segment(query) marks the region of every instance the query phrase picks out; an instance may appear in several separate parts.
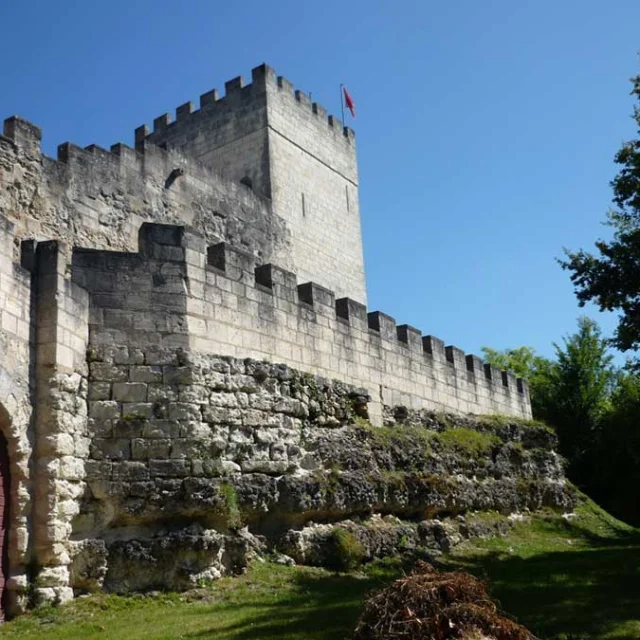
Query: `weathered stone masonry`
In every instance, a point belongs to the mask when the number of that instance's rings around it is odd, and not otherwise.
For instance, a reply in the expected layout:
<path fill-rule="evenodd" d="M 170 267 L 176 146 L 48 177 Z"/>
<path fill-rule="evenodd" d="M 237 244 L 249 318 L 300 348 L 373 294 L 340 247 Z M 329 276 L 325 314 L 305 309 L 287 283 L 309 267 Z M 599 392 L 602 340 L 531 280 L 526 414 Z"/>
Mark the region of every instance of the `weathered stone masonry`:
<path fill-rule="evenodd" d="M 526 383 L 407 325 L 397 325 L 391 316 L 366 309 L 353 133 L 264 65 L 253 70 L 251 86 L 234 79 L 221 99 L 213 91 L 201 97 L 201 108 L 179 107 L 175 124 L 166 116 L 156 119 L 153 133 L 138 129 L 135 150 L 119 143 L 108 150 L 62 144 L 56 160 L 41 155 L 39 128 L 17 117 L 7 120 L 0 141 L 0 432 L 0 456 L 9 457 L 9 509 L 3 516 L 9 560 L 0 569 L 7 580 L 2 610 L 18 612 L 33 604 L 64 601 L 81 591 L 186 586 L 239 568 L 265 545 L 287 549 L 310 520 L 333 522 L 379 512 L 413 518 L 480 508 L 512 509 L 570 504 L 552 438 L 520 426 L 488 437 L 487 461 L 469 463 L 431 436 L 443 425 L 428 412 L 531 417 Z M 392 461 L 371 432 L 353 423 L 402 426 L 404 416 L 422 416 L 426 440 Z M 459 426 L 484 433 L 484 424 L 457 417 Z"/>
<path fill-rule="evenodd" d="M 270 359 L 277 353 L 277 360 L 300 370 L 338 379 L 366 390 L 373 399 L 370 406 L 372 420 L 380 425 L 382 404 L 481 414 L 527 415 L 528 399 L 522 386 L 513 375 L 492 368 L 431 336 L 422 337 L 419 331 L 407 325 L 396 326 L 394 319 L 379 312 L 367 313 L 365 307 L 347 297 L 336 301 L 334 293 L 314 283 L 297 284 L 295 275 L 273 265 L 255 265 L 254 258 L 223 243 L 207 247 L 200 235 L 178 227 L 144 225 L 141 229 L 140 254 L 113 254 L 91 250 L 74 250 L 73 280 L 92 294 L 92 344 L 182 346 L 198 353 Z"/>

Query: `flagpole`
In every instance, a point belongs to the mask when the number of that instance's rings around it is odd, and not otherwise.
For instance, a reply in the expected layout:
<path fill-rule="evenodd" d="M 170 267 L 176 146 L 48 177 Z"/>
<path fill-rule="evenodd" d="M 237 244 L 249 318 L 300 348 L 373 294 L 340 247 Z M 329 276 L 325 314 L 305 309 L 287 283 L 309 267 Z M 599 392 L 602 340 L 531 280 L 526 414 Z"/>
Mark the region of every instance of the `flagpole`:
<path fill-rule="evenodd" d="M 344 85 L 340 83 L 340 95 L 341 113 L 341 117 L 343 125 L 344 126 L 345 126 L 344 105 L 344 100 L 343 89 Z"/>

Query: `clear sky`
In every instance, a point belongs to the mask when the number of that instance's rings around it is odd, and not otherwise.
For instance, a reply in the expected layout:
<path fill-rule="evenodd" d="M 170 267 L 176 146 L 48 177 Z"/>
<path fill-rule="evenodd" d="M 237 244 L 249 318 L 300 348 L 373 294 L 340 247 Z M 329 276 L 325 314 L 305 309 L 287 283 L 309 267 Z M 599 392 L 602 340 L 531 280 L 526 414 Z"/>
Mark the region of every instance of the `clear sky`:
<path fill-rule="evenodd" d="M 134 128 L 175 107 L 240 74 L 250 79 L 250 69 L 265 61 L 332 112 L 339 114 L 339 83 L 345 82 L 357 106 L 357 119 L 349 123 L 357 132 L 361 205 L 370 311 L 377 309 L 472 353 L 484 345 L 502 349 L 528 343 L 544 354 L 551 354 L 551 342 L 574 330 L 578 309 L 568 277 L 555 262 L 564 247 L 591 247 L 597 236 L 608 233 L 602 224 L 611 196 L 609 181 L 617 171 L 612 157 L 622 141 L 634 135 L 629 77 L 640 71 L 640 2 L 636 0 L 438 0 L 255 1 L 71 0 L 4 1 L 0 7 L 0 119 L 16 113 L 43 127 L 45 152 L 54 156 L 57 144 L 67 140 L 79 145 L 133 142 Z M 589 311 L 610 332 L 614 319 Z"/>

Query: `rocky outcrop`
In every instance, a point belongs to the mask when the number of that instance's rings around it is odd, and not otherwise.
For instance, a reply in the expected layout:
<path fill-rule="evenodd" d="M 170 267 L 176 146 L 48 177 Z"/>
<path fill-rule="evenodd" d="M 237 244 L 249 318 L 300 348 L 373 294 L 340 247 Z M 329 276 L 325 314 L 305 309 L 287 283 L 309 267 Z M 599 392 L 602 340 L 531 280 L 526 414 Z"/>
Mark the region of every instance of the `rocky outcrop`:
<path fill-rule="evenodd" d="M 512 525 L 510 519 L 494 514 L 474 514 L 465 516 L 460 515 L 454 518 L 432 519 L 419 522 L 404 521 L 392 516 L 382 516 L 375 514 L 370 518 L 359 521 L 345 520 L 337 525 L 329 524 L 311 524 L 299 529 L 292 529 L 282 536 L 278 543 L 278 550 L 298 563 L 319 566 L 330 566 L 335 559 L 331 557 L 335 552 L 332 538 L 337 530 L 345 530 L 358 545 L 362 560 L 367 561 L 400 553 L 421 550 L 432 556 L 447 552 L 466 540 L 504 536 L 508 533 Z"/>
<path fill-rule="evenodd" d="M 401 407 L 385 408 L 386 427 L 373 427 L 366 421 L 368 397 L 362 390 L 270 363 L 192 354 L 179 350 L 92 347 L 89 356 L 89 404 L 90 458 L 85 462 L 87 490 L 80 513 L 74 521 L 74 536 L 102 559 L 92 564 L 83 550 L 74 555 L 73 587 L 80 590 L 103 586 L 118 591 L 169 587 L 181 588 L 243 568 L 251 554 L 278 549 L 305 563 L 323 564 L 322 537 L 340 522 L 360 540 L 366 559 L 391 553 L 404 544 L 443 549 L 460 533 L 447 533 L 448 524 L 433 520 L 478 511 L 512 512 L 543 507 L 567 509 L 573 504 L 572 492 L 565 481 L 554 434 L 542 425 L 504 418 L 478 418 L 409 411 Z"/>

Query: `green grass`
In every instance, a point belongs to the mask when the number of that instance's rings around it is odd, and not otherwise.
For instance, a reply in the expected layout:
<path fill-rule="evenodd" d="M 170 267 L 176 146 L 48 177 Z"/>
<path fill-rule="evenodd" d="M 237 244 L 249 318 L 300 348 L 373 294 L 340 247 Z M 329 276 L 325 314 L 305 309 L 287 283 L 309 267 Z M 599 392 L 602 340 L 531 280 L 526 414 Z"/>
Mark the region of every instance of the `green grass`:
<path fill-rule="evenodd" d="M 499 438 L 494 435 L 463 427 L 448 428 L 434 436 L 439 442 L 444 449 L 453 450 L 466 455 L 472 458 L 479 458 L 488 455 L 496 444 L 500 442 Z"/>
<path fill-rule="evenodd" d="M 225 640 L 339 640 L 349 637 L 367 593 L 388 583 L 404 569 L 399 559 L 375 562 L 359 574 L 335 574 L 318 569 L 257 563 L 243 576 L 222 579 L 211 586 L 186 594 L 123 597 L 99 595 L 79 599 L 63 607 L 31 613 L 0 627 L 0 638 L 63 640 L 190 640 L 215 638 Z M 544 639 L 590 639 L 640 638 L 640 531 L 622 524 L 588 501 L 582 501 L 576 518 L 568 522 L 552 512 L 516 526 L 508 538 L 465 543 L 445 560 L 448 566 L 464 569 L 489 579 L 491 593 L 499 600 L 503 609 Z"/>
<path fill-rule="evenodd" d="M 640 638 L 640 532 L 616 520 L 591 502 L 584 499 L 576 511 L 577 517 L 568 521 L 555 513 L 537 517 L 530 523 L 519 523 L 508 537 L 462 544 L 449 560 L 452 566 L 469 571 L 487 579 L 493 596 L 498 600 L 502 608 L 541 638 L 592 639 Z"/>
<path fill-rule="evenodd" d="M 180 640 L 210 639 L 232 640 L 287 640 L 300 639 L 319 640 L 348 638 L 359 614 L 364 594 L 387 583 L 395 568 L 374 570 L 370 575 L 335 574 L 319 569 L 256 563 L 246 575 L 219 580 L 212 587 L 199 589 L 188 594 L 169 594 L 156 597 L 126 597 L 98 595 L 80 599 L 59 608 L 33 612 L 0 627 L 0 638 L 27 640 Z"/>

